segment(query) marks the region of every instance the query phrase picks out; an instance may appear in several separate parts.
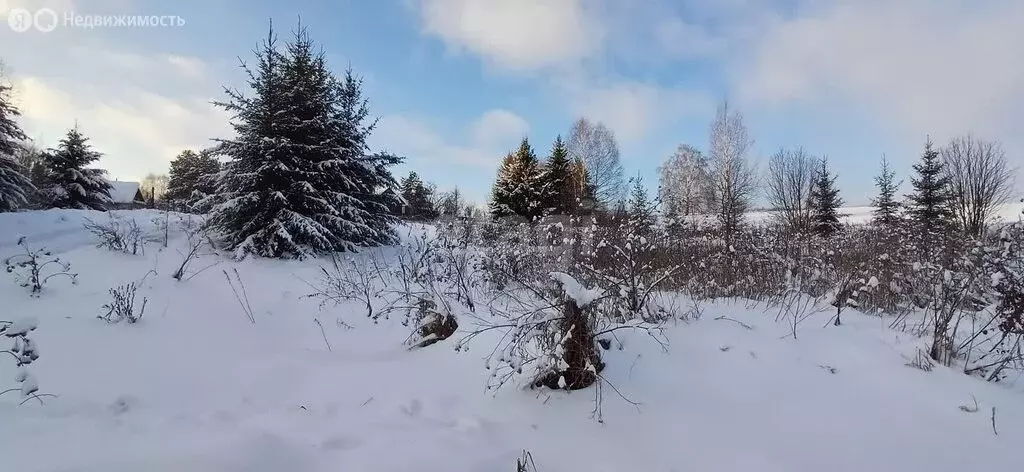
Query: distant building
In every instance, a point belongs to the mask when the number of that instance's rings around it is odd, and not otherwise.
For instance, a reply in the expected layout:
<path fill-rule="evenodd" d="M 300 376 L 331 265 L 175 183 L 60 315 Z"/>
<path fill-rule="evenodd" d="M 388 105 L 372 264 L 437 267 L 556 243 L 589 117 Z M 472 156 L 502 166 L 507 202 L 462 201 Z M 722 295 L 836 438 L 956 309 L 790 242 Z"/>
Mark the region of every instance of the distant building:
<path fill-rule="evenodd" d="M 140 208 L 145 206 L 146 201 L 141 191 L 141 185 L 137 182 L 114 181 L 108 181 L 113 188 L 109 191 L 112 202 L 111 209 L 129 209 Z"/>

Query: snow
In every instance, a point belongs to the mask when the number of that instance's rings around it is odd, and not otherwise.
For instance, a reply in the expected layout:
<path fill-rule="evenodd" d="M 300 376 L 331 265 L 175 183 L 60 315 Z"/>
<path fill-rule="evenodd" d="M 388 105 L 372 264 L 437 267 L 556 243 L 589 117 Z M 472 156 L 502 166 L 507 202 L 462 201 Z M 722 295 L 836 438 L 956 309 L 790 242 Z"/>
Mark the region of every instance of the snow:
<path fill-rule="evenodd" d="M 832 312 L 817 313 L 802 324 L 799 340 L 787 337 L 789 326 L 775 322 L 776 310 L 741 301 L 701 302 L 702 319 L 669 323 L 664 328 L 667 351 L 640 330 L 620 330 L 615 348 L 601 353 L 607 365 L 601 375 L 636 407 L 604 387 L 603 425 L 591 419 L 595 389 L 572 392 L 487 390 L 483 357 L 503 334 L 496 329 L 472 340 L 470 353 L 454 352 L 455 338 L 412 352 L 402 344 L 411 331 L 398 320 L 367 321 L 356 303 L 320 310 L 305 281 L 316 279 L 322 261 L 233 260 L 206 255 L 195 265 L 220 264 L 185 283 L 170 279 L 185 243 L 178 234 L 167 249 L 150 246 L 142 257 L 95 249 L 80 217 L 101 218 L 99 213 L 64 211 L 0 214 L 0 258 L 20 251 L 13 244 L 21 234 L 52 247 L 80 273 L 79 285 L 55 284 L 37 300 L 9 281 L 0 280 L 1 320 L 15 314 L 38 317 L 40 325 L 31 335 L 44 354 L 29 367 L 41 394 L 58 394 L 22 404 L 18 394 L 0 395 L 0 469 L 22 471 L 276 472 L 281 471 L 512 471 L 523 450 L 529 450 L 541 472 L 730 471 L 791 472 L 1018 470 L 1021 462 L 1012 451 L 1024 440 L 1023 386 L 988 383 L 938 365 L 929 373 L 907 366 L 925 341 L 888 328 L 889 320 L 845 310 L 842 327 L 826 326 Z M 109 325 L 96 318 L 112 287 L 133 280 L 148 301 L 146 316 L 137 324 Z M 237 270 L 246 286 L 257 323 L 245 319 L 221 272 Z M 11 362 L 0 360 L 0 389 L 24 387 L 10 383 L 18 374 Z M 125 212 L 150 229 L 151 212 Z M 998 434 L 991 429 L 993 408 Z"/>
<path fill-rule="evenodd" d="M 552 279 L 560 283 L 567 297 L 573 300 L 581 308 L 588 305 L 600 297 L 604 294 L 604 290 L 597 287 L 591 288 L 586 288 L 570 275 L 560 272 L 553 272 L 549 274 Z"/>
<path fill-rule="evenodd" d="M 35 316 L 26 316 L 15 320 L 3 330 L 3 334 L 9 337 L 22 336 L 36 329 L 38 325 L 38 318 Z"/>

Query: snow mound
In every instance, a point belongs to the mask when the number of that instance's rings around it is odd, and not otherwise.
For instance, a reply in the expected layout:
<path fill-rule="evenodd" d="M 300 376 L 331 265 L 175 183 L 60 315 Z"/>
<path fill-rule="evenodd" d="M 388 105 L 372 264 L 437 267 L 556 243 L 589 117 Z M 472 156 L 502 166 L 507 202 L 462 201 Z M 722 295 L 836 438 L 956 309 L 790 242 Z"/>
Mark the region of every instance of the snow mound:
<path fill-rule="evenodd" d="M 582 308 L 588 305 L 603 295 L 604 290 L 599 288 L 586 288 L 574 278 L 568 274 L 560 272 L 550 272 L 551 279 L 560 283 L 567 297 L 575 301 L 577 305 Z"/>

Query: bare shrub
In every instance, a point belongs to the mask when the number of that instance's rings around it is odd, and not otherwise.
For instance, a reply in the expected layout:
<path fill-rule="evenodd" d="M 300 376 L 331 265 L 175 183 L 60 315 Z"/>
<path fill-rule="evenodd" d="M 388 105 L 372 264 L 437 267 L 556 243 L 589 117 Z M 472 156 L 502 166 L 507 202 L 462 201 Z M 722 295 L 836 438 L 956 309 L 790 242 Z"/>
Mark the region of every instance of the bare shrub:
<path fill-rule="evenodd" d="M 465 226 L 453 223 L 438 228 L 438 237 L 429 237 L 425 234 L 407 238 L 407 243 L 398 250 L 393 259 L 387 261 L 381 251 L 368 251 L 356 257 L 343 258 L 332 255 L 330 267 L 321 267 L 321 276 L 316 284 L 308 284 L 314 291 L 307 296 L 320 299 L 322 309 L 328 304 L 336 305 L 348 301 L 356 301 L 362 306 L 367 317 L 376 323 L 397 314 L 401 316 L 402 324 L 412 328 L 407 344 L 414 347 L 425 347 L 450 337 L 459 328 L 458 317 L 461 312 L 474 312 L 484 278 L 479 259 L 469 243 L 474 232 Z"/>
<path fill-rule="evenodd" d="M 128 254 L 137 255 L 145 249 L 146 235 L 138 225 L 135 219 L 130 217 L 124 218 L 115 216 L 111 214 L 107 223 L 98 223 L 86 217 L 83 227 L 97 238 L 97 247 Z"/>
<path fill-rule="evenodd" d="M 215 245 L 205 225 L 196 225 L 192 224 L 189 218 L 189 223 L 181 225 L 186 235 L 186 243 L 185 250 L 177 250 L 178 254 L 182 257 L 182 261 L 172 275 L 175 280 L 189 280 L 210 268 L 219 264 L 221 259 L 195 270 L 192 269 L 192 264 L 200 257 L 206 255 L 216 255 Z"/>
<path fill-rule="evenodd" d="M 18 387 L 0 391 L 0 395 L 12 392 L 19 392 L 22 398 L 22 404 L 32 399 L 36 399 L 42 404 L 42 398 L 55 395 L 38 393 L 39 385 L 35 377 L 25 368 L 39 358 L 39 351 L 31 336 L 32 332 L 37 329 L 38 323 L 34 317 L 28 317 L 10 321 L 0 320 L 0 340 L 11 340 L 11 345 L 5 350 L 0 350 L 0 353 L 5 353 L 13 357 L 17 372 L 15 377 Z"/>
<path fill-rule="evenodd" d="M 112 300 L 102 307 L 108 311 L 104 314 L 98 317 L 110 323 L 117 323 L 124 321 L 133 324 L 139 321 L 143 317 L 148 299 L 143 296 L 141 304 L 136 310 L 136 295 L 137 289 L 136 284 L 133 282 L 109 290 Z"/>
<path fill-rule="evenodd" d="M 233 269 L 234 279 L 231 278 L 231 274 L 225 270 L 222 271 L 225 276 L 234 296 L 251 324 L 256 324 L 254 312 L 249 300 L 244 282 L 243 282 L 237 269 Z"/>
<path fill-rule="evenodd" d="M 49 280 L 56 277 L 68 277 L 73 285 L 77 283 L 77 274 L 70 273 L 71 264 L 61 261 L 60 257 L 53 257 L 51 253 L 44 248 L 32 250 L 27 244 L 25 236 L 18 239 L 17 245 L 24 249 L 24 253 L 9 257 L 3 261 L 7 272 L 13 274 L 16 282 L 22 287 L 28 288 L 32 297 L 39 297 L 44 287 Z"/>
<path fill-rule="evenodd" d="M 522 456 L 517 461 L 516 468 L 516 472 L 538 472 L 537 468 L 531 453 L 524 450 Z"/>

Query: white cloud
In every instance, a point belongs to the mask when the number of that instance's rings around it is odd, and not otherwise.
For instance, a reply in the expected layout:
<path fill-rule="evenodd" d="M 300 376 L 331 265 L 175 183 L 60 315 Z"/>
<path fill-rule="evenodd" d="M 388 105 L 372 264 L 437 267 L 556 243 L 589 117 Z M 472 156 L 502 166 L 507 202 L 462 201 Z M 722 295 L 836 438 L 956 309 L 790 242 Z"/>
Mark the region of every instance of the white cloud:
<path fill-rule="evenodd" d="M 117 97 L 84 95 L 68 87 L 37 77 L 15 77 L 14 83 L 19 105 L 24 112 L 23 126 L 27 134 L 44 147 L 54 146 L 67 130 L 77 122 L 96 150 L 104 154 L 99 164 L 119 179 L 139 179 L 149 172 L 166 173 L 171 159 L 183 149 L 207 147 L 210 138 L 227 134 L 227 116 L 212 107 L 206 100 L 191 98 L 171 98 L 132 88 L 122 89 Z"/>
<path fill-rule="evenodd" d="M 846 106 L 865 107 L 881 121 L 897 128 L 898 134 L 913 134 L 915 140 L 928 133 L 941 139 L 951 134 L 973 131 L 995 138 L 1015 139 L 1024 121 L 1024 15 L 1024 2 L 1013 0 L 993 0 L 981 2 L 960 2 L 948 0 L 908 0 L 897 2 L 868 0 L 856 2 L 819 2 L 807 5 L 796 17 L 766 25 L 765 33 L 750 45 L 749 64 L 733 70 L 742 98 L 770 104 L 789 102 L 842 103 Z"/>
<path fill-rule="evenodd" d="M 651 83 L 628 81 L 616 81 L 606 84 L 597 85 L 591 84 L 563 83 L 563 87 L 570 99 L 570 107 L 574 114 L 602 122 L 613 131 L 618 139 L 625 143 L 636 142 L 641 140 L 654 130 L 681 117 L 705 114 L 713 109 L 713 100 L 709 96 L 692 90 L 668 88 Z"/>
<path fill-rule="evenodd" d="M 502 109 L 494 109 L 484 113 L 472 126 L 475 144 L 482 146 L 501 144 L 520 139 L 525 136 L 529 128 L 527 122 L 521 117 L 510 111 Z"/>
<path fill-rule="evenodd" d="M 382 117 L 373 136 L 375 141 L 388 144 L 392 152 L 405 156 L 417 164 L 416 168 L 436 168 L 455 164 L 472 166 L 484 170 L 495 170 L 500 160 L 528 131 L 528 126 L 525 120 L 511 111 L 499 109 L 494 109 L 484 113 L 472 123 L 465 132 L 473 138 L 465 142 L 455 143 L 449 142 L 423 120 L 403 115 L 392 115 Z"/>
<path fill-rule="evenodd" d="M 603 34 L 596 12 L 592 10 L 596 3 L 582 0 L 417 0 L 425 32 L 440 38 L 449 46 L 459 50 L 464 49 L 481 56 L 497 66 L 515 70 L 528 70 L 560 65 L 590 56 L 600 51 Z"/>
<path fill-rule="evenodd" d="M 219 84 L 202 61 L 194 58 L 156 53 L 143 55 L 108 48 L 94 41 L 80 41 L 69 47 L 69 39 L 56 34 L 26 38 L 31 47 L 12 51 L 10 62 L 10 78 L 14 86 L 14 97 L 24 116 L 21 127 L 42 147 L 52 147 L 76 121 L 96 150 L 105 154 L 99 164 L 119 179 L 138 179 L 151 172 L 165 173 L 172 158 L 183 149 L 209 146 L 211 137 L 226 137 L 230 133 L 227 114 L 209 104 L 213 94 L 220 90 Z"/>

